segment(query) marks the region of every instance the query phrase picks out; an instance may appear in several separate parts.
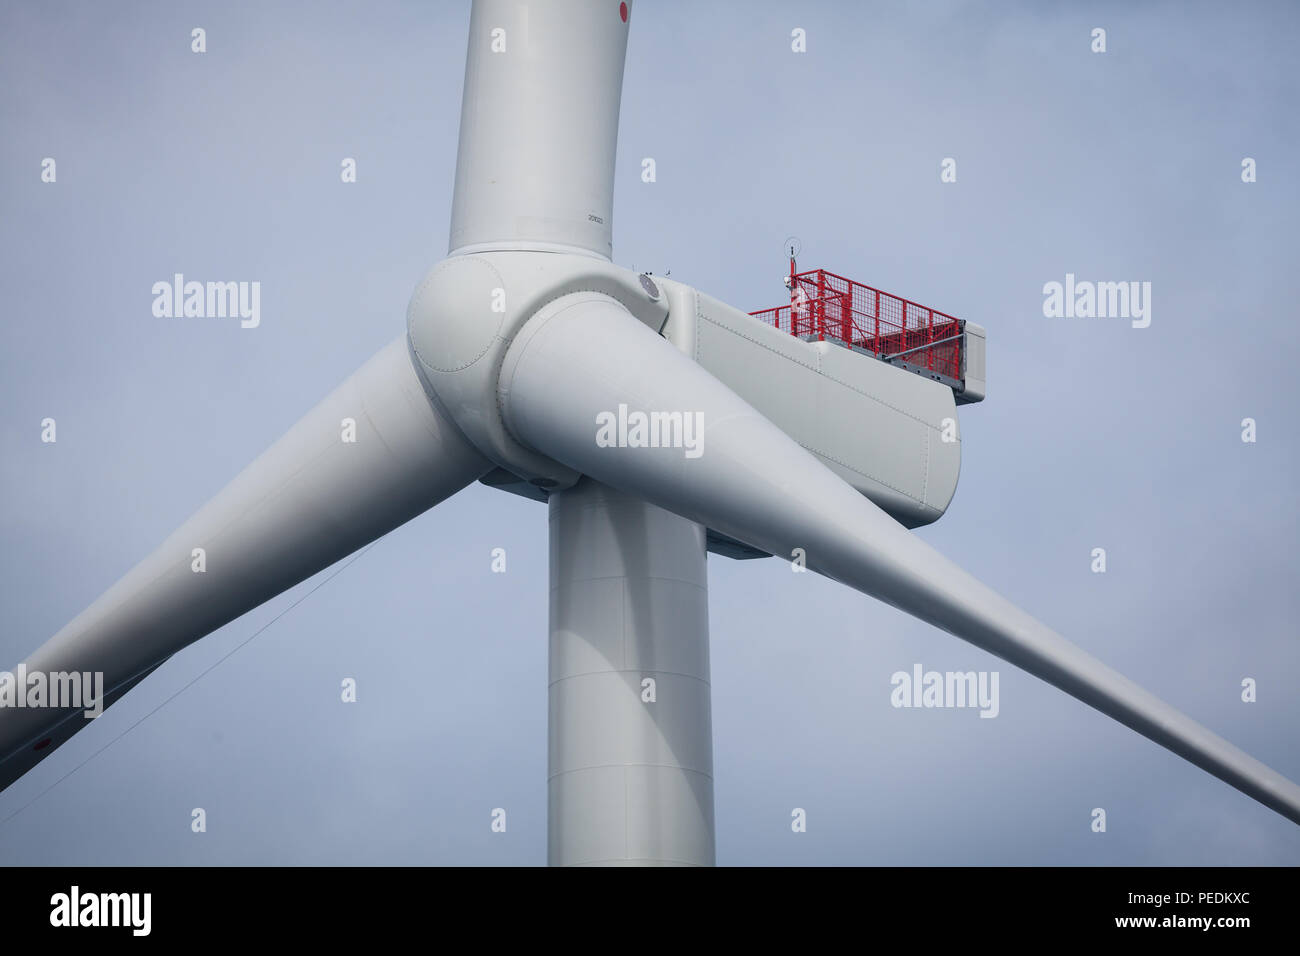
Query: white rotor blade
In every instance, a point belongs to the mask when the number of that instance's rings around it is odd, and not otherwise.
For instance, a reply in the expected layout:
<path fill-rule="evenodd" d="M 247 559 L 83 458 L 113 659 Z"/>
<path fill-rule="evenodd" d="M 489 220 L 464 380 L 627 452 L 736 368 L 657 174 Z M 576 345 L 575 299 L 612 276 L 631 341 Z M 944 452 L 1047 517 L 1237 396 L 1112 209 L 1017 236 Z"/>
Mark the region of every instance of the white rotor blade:
<path fill-rule="evenodd" d="M 559 251 L 610 258 L 614 164 L 630 5 L 604 0 L 547 0 L 543 3 L 522 3 L 517 0 L 475 0 L 471 16 L 449 244 L 450 255 L 503 249 Z"/>
<path fill-rule="evenodd" d="M 953 564 L 853 489 L 710 374 L 632 316 L 614 299 L 594 293 L 575 293 L 556 301 L 523 329 L 506 357 L 499 386 L 506 424 L 522 442 L 582 473 L 774 555 L 787 556 L 803 548 L 809 567 L 954 634 L 1051 683 L 1206 770 L 1299 824 L 1300 787 L 1203 727 L 1072 644 Z M 628 411 L 703 414 L 703 441 L 698 457 L 687 457 L 683 448 L 603 447 L 596 442 L 598 416 L 617 415 L 621 403 Z"/>
<path fill-rule="evenodd" d="M 493 467 L 427 399 L 417 378 L 404 335 L 379 352 L 250 465 L 150 555 L 24 662 L 28 673 L 102 672 L 106 703 L 111 703 L 169 656 L 447 498 Z M 69 708 L 0 706 L 0 790 L 7 786 L 90 722 L 83 707 Z M 344 441 L 344 419 L 355 420 L 355 442 Z M 196 572 L 194 549 L 204 550 L 205 571 Z"/>

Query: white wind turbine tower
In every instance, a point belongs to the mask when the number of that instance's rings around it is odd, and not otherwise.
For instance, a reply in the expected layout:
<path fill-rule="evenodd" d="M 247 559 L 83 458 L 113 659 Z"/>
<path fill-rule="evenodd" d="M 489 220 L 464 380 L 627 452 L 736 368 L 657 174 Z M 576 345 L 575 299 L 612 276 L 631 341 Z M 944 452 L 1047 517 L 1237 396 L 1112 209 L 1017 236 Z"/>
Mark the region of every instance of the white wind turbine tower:
<path fill-rule="evenodd" d="M 940 555 L 908 530 L 941 516 L 955 489 L 960 441 L 942 441 L 941 430 L 956 428 L 956 403 L 982 398 L 982 329 L 960 324 L 962 367 L 956 381 L 917 372 L 893 347 L 863 350 L 850 330 L 835 341 L 834 323 L 882 317 L 881 298 L 863 307 L 848 286 L 816 289 L 812 328 L 793 336 L 677 282 L 640 275 L 611 264 L 611 210 L 616 138 L 630 4 L 607 0 L 476 0 L 471 21 L 448 257 L 430 269 L 410 299 L 407 330 L 357 371 L 135 568 L 25 661 L 28 672 L 103 672 L 110 705 L 176 652 L 478 480 L 548 501 L 550 523 L 549 861 L 553 863 L 713 864 L 714 850 L 706 553 L 804 555 L 809 568 L 938 626 L 1036 675 L 1194 763 L 1295 822 L 1300 822 L 1300 788 L 1074 646 Z M 6 787 L 89 723 L 80 709 L 0 708 L 0 786 Z M 633 421 L 640 412 L 669 430 L 703 418 L 701 446 L 597 442 L 597 425 L 611 414 Z M 340 442 L 340 420 L 357 421 L 358 442 Z M 206 549 L 207 570 L 191 571 L 194 548 Z M 900 324 L 907 327 L 920 307 L 904 302 Z M 825 415 L 827 407 L 847 410 L 840 424 Z"/>

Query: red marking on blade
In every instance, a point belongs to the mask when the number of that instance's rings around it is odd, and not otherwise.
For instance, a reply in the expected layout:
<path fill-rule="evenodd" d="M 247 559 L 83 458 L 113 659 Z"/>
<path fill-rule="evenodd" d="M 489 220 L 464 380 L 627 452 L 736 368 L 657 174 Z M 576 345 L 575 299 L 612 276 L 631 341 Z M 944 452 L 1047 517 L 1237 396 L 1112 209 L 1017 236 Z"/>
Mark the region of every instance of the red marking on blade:
<path fill-rule="evenodd" d="M 52 738 L 47 737 L 34 745 L 34 751 L 39 751 L 49 746 L 52 742 Z"/>
<path fill-rule="evenodd" d="M 622 21 L 626 23 L 628 19 L 628 8 L 626 2 L 620 2 L 620 14 Z"/>

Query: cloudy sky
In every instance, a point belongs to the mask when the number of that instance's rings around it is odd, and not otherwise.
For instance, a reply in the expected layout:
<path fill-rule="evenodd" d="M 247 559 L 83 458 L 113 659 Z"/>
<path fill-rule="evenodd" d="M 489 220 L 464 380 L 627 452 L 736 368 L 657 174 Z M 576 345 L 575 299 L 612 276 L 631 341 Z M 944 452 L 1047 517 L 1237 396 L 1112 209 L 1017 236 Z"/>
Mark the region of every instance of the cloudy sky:
<path fill-rule="evenodd" d="M 614 238 L 617 263 L 678 278 L 748 311 L 782 303 L 783 238 L 800 236 L 804 269 L 821 266 L 986 326 L 989 399 L 962 410 L 962 480 L 947 516 L 920 535 L 1055 629 L 1293 780 L 1300 780 L 1300 657 L 1294 385 L 1300 366 L 1295 300 L 1300 13 L 1292 4 L 785 3 L 639 3 L 632 17 L 616 178 Z M 0 504 L 0 667 L 12 667 L 96 598 L 357 366 L 400 332 L 413 285 L 446 251 L 469 3 L 68 3 L 0 8 Z M 332 568 L 178 654 L 105 716 L 0 796 L 0 862 L 34 864 L 544 864 L 546 855 L 546 515 L 544 506 L 476 485 L 386 537 L 295 606 Z M 780 562 L 709 558 L 718 862 L 733 864 L 1300 864 L 1300 827 L 1062 693 L 931 626 Z M 262 282 L 262 325 L 153 316 L 151 286 L 175 274 Z M 890 675 L 919 663 L 927 669 L 1000 671 L 1000 715 L 890 707 Z M 1043 285 L 1065 278 L 1152 283 L 1152 323 L 1043 316 Z M 339 703 L 341 678 L 357 679 L 359 703 Z M 340 183 L 342 158 L 357 158 L 358 183 Z M 808 832 L 791 833 L 790 808 L 807 809 Z M 58 420 L 57 444 L 39 441 L 44 417 Z M 190 53 L 192 28 L 207 29 L 207 53 Z M 494 547 L 509 553 L 508 573 L 490 573 Z M 507 833 L 490 832 L 494 807 L 508 809 Z M 207 833 L 190 832 L 192 808 L 206 809 Z M 1106 808 L 1107 832 L 1091 832 L 1091 808 Z M 1094 547 L 1107 549 L 1107 573 L 1089 570 Z M 957 183 L 939 182 L 945 157 L 957 160 Z M 657 183 L 640 181 L 642 158 L 656 159 Z M 792 29 L 807 31 L 807 53 L 791 52 Z M 1245 677 L 1258 680 L 1258 701 L 1241 702 Z M 43 158 L 57 160 L 57 182 L 41 182 Z M 1090 51 L 1095 27 L 1107 30 L 1105 54 Z M 1258 182 L 1241 181 L 1244 157 L 1256 160 Z M 1245 417 L 1257 421 L 1258 441 L 1241 442 Z"/>

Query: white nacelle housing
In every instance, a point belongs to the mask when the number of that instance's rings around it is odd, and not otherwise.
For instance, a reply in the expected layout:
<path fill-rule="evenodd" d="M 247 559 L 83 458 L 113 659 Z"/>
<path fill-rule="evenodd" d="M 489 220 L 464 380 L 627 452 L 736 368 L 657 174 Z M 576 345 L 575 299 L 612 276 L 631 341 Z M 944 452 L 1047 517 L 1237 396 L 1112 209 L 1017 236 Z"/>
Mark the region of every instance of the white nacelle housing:
<path fill-rule="evenodd" d="M 783 430 L 849 484 L 909 528 L 931 523 L 941 517 L 954 495 L 960 469 L 960 431 L 952 388 L 831 342 L 803 341 L 683 284 L 655 277 L 669 301 L 669 317 L 662 334 Z M 980 348 L 979 384 L 982 398 L 983 352 Z"/>

